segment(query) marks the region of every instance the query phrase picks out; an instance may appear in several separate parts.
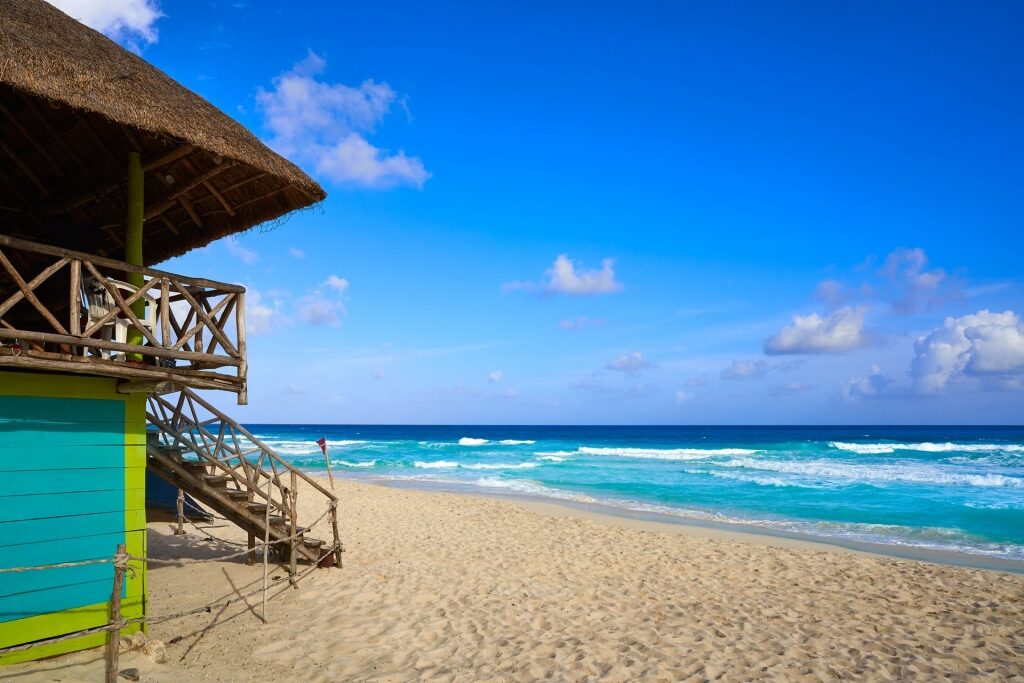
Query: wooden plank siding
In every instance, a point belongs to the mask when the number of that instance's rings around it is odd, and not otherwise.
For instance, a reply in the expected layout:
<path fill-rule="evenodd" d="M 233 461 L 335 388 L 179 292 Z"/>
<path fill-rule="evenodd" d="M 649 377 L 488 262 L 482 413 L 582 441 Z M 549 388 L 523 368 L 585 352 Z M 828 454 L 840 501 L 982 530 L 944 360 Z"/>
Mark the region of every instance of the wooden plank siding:
<path fill-rule="evenodd" d="M 68 375 L 0 371 L 0 567 L 26 566 L 111 557 L 121 542 L 133 556 L 146 555 L 145 506 L 145 397 L 140 394 L 117 394 L 116 380 Z M 111 563 L 0 575 L 0 647 L 30 642 L 104 624 L 108 620 L 113 571 Z M 102 645 L 104 633 L 0 657 L 0 665 Z M 134 562 L 135 575 L 127 574 L 122 599 L 122 613 L 128 618 L 145 615 L 145 567 Z"/>

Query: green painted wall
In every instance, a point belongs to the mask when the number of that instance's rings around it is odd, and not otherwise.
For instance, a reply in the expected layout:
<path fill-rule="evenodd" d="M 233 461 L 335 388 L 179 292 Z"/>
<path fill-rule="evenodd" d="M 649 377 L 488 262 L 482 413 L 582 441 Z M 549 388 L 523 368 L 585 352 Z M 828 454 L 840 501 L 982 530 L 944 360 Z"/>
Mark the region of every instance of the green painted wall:
<path fill-rule="evenodd" d="M 145 512 L 145 426 L 144 395 L 118 395 L 114 379 L 0 371 L 0 567 L 25 566 L 110 557 L 123 542 L 131 555 L 146 555 Z M 107 623 L 113 575 L 113 565 L 105 564 L 0 575 L 0 647 L 33 641 Z M 103 644 L 104 634 L 95 635 L 0 657 L 0 664 L 38 658 Z M 122 598 L 126 618 L 145 614 L 145 568 L 134 562 L 135 576 L 127 575 Z"/>

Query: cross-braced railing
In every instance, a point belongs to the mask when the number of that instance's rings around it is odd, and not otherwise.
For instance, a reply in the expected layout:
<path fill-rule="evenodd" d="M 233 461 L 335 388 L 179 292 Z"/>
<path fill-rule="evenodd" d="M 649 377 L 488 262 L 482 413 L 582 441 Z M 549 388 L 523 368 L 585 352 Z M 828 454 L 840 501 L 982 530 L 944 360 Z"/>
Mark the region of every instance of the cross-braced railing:
<path fill-rule="evenodd" d="M 289 523 L 293 536 L 298 526 L 298 479 L 302 480 L 315 492 L 323 496 L 329 508 L 337 565 L 341 564 L 337 511 L 337 496 L 283 458 L 246 429 L 189 389 L 184 389 L 174 394 L 149 396 L 146 420 L 158 430 L 161 443 L 167 446 L 176 446 L 193 455 L 219 475 L 228 477 L 228 489 L 248 492 L 251 501 L 268 505 L 268 513 Z"/>
<path fill-rule="evenodd" d="M 181 386 L 229 390 L 239 395 L 239 403 L 246 403 L 247 355 L 245 329 L 245 289 L 241 286 L 179 275 L 114 260 L 0 235 L 0 342 L 6 342 L 0 353 L 0 364 L 113 376 L 141 380 L 165 380 Z M 125 282 L 141 275 L 142 285 Z M 130 339 L 129 330 L 133 331 L 138 341 Z"/>

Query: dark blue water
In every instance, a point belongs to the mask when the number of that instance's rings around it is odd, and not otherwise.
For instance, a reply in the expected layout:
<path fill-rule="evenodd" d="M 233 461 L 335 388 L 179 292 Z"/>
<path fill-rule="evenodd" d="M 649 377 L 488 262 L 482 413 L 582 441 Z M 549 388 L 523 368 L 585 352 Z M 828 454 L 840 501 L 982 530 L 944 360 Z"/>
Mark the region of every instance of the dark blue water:
<path fill-rule="evenodd" d="M 522 494 L 614 506 L 618 508 L 841 539 L 964 552 L 1024 561 L 1024 427 L 646 427 L 249 425 L 256 436 L 304 469 L 323 471 L 324 461 L 314 440 L 326 435 L 334 471 L 351 477 L 412 482 L 427 486 Z"/>

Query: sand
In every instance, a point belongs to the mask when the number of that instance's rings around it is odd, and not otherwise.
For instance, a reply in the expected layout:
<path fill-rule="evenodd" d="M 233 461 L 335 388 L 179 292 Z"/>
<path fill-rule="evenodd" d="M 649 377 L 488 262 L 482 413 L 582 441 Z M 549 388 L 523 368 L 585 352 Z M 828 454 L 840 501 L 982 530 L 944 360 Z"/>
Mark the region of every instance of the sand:
<path fill-rule="evenodd" d="M 1024 680 L 1024 575 L 897 559 L 772 538 L 594 517 L 565 508 L 340 481 L 342 532 L 346 546 L 344 570 L 316 570 L 297 590 L 276 579 L 266 626 L 259 621 L 259 596 L 223 610 L 152 627 L 150 636 L 167 642 L 168 662 L 156 665 L 138 653 L 126 657 L 123 666 L 138 666 L 144 681 L 218 681 L 597 680 L 936 680 Z M 152 569 L 149 575 L 152 614 L 158 615 L 224 598 L 259 585 L 263 569 L 232 561 Z M 2 670 L 0 678 L 21 681 L 96 680 L 101 664 L 95 651 Z M 150 553 L 156 557 L 204 557 L 236 549 L 197 535 L 175 538 L 166 522 L 150 525 Z M 227 525 L 209 532 L 226 539 L 243 540 L 241 531 Z M 315 517 L 323 504 L 303 495 L 310 506 Z"/>

